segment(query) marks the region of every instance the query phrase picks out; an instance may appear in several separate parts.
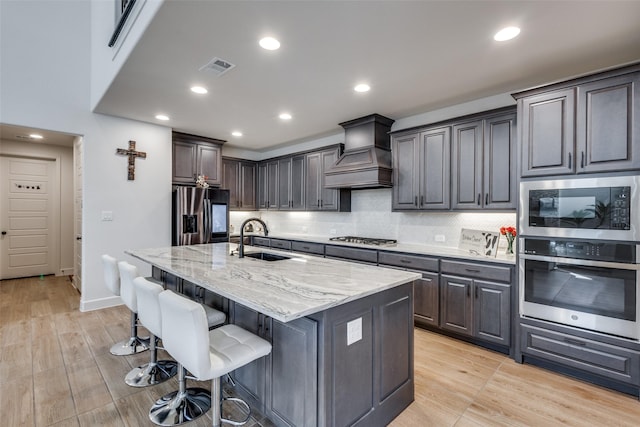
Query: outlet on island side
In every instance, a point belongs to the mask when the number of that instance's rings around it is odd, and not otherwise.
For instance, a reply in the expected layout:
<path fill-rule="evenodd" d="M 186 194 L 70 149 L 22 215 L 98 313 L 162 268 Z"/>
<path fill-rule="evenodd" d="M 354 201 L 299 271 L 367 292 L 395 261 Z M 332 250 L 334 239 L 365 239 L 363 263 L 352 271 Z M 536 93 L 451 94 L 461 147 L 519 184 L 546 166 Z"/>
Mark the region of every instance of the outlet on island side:
<path fill-rule="evenodd" d="M 351 321 L 347 322 L 347 346 L 348 346 L 362 339 L 362 317 L 357 318 Z"/>
<path fill-rule="evenodd" d="M 437 242 L 445 242 L 446 240 L 445 235 L 441 234 L 438 234 L 434 236 L 434 241 Z"/>

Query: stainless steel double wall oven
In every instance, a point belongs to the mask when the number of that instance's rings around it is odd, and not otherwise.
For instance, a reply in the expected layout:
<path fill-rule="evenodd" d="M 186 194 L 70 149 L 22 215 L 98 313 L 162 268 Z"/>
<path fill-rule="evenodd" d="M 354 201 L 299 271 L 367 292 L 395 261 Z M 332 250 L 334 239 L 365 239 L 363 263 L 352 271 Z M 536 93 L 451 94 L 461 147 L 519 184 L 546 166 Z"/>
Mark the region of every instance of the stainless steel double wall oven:
<path fill-rule="evenodd" d="M 522 182 L 520 187 L 519 250 L 520 315 L 554 322 L 640 341 L 640 180 L 640 176 L 618 176 L 612 177 L 534 181 Z"/>

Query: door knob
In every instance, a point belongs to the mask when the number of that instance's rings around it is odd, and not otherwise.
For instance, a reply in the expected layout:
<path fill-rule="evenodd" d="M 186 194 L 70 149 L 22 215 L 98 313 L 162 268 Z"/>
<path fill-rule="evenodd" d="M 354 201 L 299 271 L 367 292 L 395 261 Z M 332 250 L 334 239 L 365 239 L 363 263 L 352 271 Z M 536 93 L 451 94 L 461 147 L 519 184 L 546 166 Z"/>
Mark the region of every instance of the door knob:
<path fill-rule="evenodd" d="M 82 238 L 81 236 L 77 236 L 76 239 L 77 240 L 79 241 L 83 239 Z"/>
<path fill-rule="evenodd" d="M 3 234 L 3 236 L 7 234 L 7 232 L 6 231 L 2 231 L 1 234 L 2 236 Z"/>

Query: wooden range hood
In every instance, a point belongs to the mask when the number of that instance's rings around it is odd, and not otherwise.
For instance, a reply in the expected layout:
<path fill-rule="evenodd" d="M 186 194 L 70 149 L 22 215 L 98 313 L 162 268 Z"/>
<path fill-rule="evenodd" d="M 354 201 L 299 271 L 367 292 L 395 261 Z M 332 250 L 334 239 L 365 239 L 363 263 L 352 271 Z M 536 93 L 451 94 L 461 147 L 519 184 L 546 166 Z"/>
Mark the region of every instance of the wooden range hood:
<path fill-rule="evenodd" d="M 377 113 L 339 124 L 345 129 L 345 149 L 342 155 L 325 173 L 325 188 L 341 188 L 360 189 L 392 187 L 392 162 L 389 132 L 394 121 Z"/>

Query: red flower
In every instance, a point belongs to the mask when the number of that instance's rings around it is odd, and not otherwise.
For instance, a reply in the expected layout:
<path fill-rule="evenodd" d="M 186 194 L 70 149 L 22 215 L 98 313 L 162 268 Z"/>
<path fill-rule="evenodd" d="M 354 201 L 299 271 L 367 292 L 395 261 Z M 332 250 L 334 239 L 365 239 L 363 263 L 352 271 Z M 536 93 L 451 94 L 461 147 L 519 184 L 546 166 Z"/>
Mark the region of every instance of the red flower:
<path fill-rule="evenodd" d="M 515 237 L 517 234 L 515 227 L 508 226 L 510 227 L 501 227 L 500 229 L 500 233 L 503 235 L 508 235 L 512 237 Z"/>

